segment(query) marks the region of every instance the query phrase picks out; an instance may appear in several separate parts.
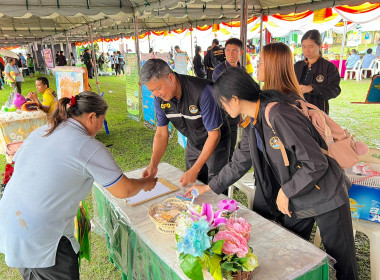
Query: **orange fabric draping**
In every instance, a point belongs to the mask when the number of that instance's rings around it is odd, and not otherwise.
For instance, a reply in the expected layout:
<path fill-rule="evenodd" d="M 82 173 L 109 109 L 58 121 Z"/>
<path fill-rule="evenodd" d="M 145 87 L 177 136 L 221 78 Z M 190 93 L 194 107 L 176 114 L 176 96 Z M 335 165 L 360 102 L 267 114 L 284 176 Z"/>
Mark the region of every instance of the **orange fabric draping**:
<path fill-rule="evenodd" d="M 197 26 L 196 29 L 200 31 L 206 31 L 208 30 L 213 26 L 209 25 L 211 26 L 205 25 L 203 26 Z"/>
<path fill-rule="evenodd" d="M 188 29 L 186 28 L 182 29 L 178 29 L 172 31 L 175 32 L 173 33 L 180 34 L 186 31 Z"/>
<path fill-rule="evenodd" d="M 143 34 L 141 34 L 137 37 L 139 37 L 139 39 L 141 39 L 145 38 L 148 34 L 148 32 L 147 32 Z"/>
<path fill-rule="evenodd" d="M 1 49 L 12 50 L 20 47 L 18 46 L 10 46 L 12 47 L 8 47 L 0 48 Z"/>
<path fill-rule="evenodd" d="M 217 32 L 218 31 L 220 27 L 219 24 L 213 24 L 212 26 L 212 30 L 213 32 Z"/>
<path fill-rule="evenodd" d="M 222 24 L 228 27 L 239 27 L 241 26 L 240 21 L 231 21 L 229 22 L 222 22 Z M 248 18 L 247 24 L 249 24 L 253 22 L 253 21 L 257 19 L 257 17 L 253 17 L 249 19 Z"/>
<path fill-rule="evenodd" d="M 291 13 L 287 15 L 283 15 L 277 14 L 272 15 L 272 17 L 282 20 L 287 21 L 296 21 L 304 18 L 313 14 L 313 12 L 309 10 L 301 13 Z"/>
<path fill-rule="evenodd" d="M 314 12 L 314 16 L 313 21 L 315 23 L 322 23 L 330 20 L 336 17 L 337 16 L 336 12 L 334 15 L 332 8 L 326 8 L 324 9 L 315 10 Z"/>
<path fill-rule="evenodd" d="M 165 31 L 152 31 L 153 34 L 157 36 L 161 36 L 165 35 Z"/>
<path fill-rule="evenodd" d="M 378 3 L 372 4 L 367 2 L 361 5 L 355 6 L 353 6 L 344 5 L 337 7 L 334 8 L 344 12 L 353 14 L 357 14 L 369 12 L 377 9 L 380 8 L 380 3 Z"/>

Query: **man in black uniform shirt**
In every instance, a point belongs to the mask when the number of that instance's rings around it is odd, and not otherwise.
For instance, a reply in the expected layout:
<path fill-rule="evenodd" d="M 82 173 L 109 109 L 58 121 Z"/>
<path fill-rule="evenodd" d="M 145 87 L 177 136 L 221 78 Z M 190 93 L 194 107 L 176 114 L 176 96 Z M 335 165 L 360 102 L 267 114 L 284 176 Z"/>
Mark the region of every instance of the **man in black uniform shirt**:
<path fill-rule="evenodd" d="M 143 177 L 156 176 L 158 169 L 158 165 L 167 147 L 169 137 L 168 126 L 170 120 L 175 128 L 185 136 L 187 137 L 187 144 L 185 152 L 186 164 L 186 171 L 180 180 L 181 185 L 185 186 L 196 181 L 198 179 L 203 182 L 207 182 L 213 178 L 223 167 L 228 162 L 230 145 L 230 132 L 227 120 L 222 114 L 212 95 L 212 85 L 209 80 L 174 73 L 167 63 L 160 59 L 150 59 L 144 65 L 141 70 L 140 77 L 140 83 L 145 84 L 155 97 L 155 107 L 157 123 L 157 128 L 154 139 L 153 146 L 153 152 L 149 166 L 143 173 Z"/>

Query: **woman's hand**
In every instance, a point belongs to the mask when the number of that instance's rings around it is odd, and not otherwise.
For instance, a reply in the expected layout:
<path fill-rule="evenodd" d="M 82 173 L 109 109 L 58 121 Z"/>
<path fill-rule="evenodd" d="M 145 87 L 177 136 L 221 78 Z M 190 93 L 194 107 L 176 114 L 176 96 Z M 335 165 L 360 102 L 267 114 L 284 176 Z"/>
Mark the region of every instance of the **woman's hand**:
<path fill-rule="evenodd" d="M 184 196 L 188 198 L 192 198 L 193 197 L 191 193 L 191 192 L 193 189 L 197 189 L 199 193 L 199 195 L 203 194 L 211 190 L 211 188 L 207 185 L 195 185 L 191 187 L 186 191 L 186 192 Z"/>
<path fill-rule="evenodd" d="M 280 189 L 276 200 L 277 206 L 279 210 L 280 211 L 284 214 L 289 216 L 290 218 L 292 212 L 289 211 L 289 198 L 287 197 L 286 196 L 282 190 L 283 189 Z"/>
<path fill-rule="evenodd" d="M 157 182 L 157 178 L 150 177 L 148 178 L 144 178 L 140 179 L 141 183 L 142 181 L 143 187 L 142 189 L 146 192 L 151 191 L 155 187 Z"/>
<path fill-rule="evenodd" d="M 303 94 L 312 92 L 313 90 L 312 86 L 311 85 L 305 86 L 307 85 L 300 85 L 301 92 L 303 93 Z"/>

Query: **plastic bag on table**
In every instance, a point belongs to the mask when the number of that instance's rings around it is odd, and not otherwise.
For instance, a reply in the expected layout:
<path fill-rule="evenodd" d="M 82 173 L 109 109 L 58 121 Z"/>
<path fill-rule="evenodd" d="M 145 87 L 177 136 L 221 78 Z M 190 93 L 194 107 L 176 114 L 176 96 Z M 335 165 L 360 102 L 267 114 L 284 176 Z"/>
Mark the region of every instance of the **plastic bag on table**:
<path fill-rule="evenodd" d="M 87 209 L 87 207 L 84 202 L 85 201 L 81 201 L 79 205 L 78 211 L 77 215 L 74 220 L 75 228 L 75 236 L 78 241 L 80 245 L 80 247 L 78 259 L 79 266 L 79 268 L 81 264 L 81 260 L 83 257 L 90 261 L 91 246 L 90 245 L 90 235 L 91 225 Z"/>

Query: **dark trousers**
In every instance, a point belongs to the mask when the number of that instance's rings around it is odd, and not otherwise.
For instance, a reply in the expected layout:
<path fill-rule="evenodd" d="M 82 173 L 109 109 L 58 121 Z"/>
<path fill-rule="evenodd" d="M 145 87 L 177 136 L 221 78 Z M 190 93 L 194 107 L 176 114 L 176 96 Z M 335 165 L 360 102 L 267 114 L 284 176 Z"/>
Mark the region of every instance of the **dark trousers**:
<path fill-rule="evenodd" d="M 257 187 L 255 195 L 253 210 L 257 212 L 266 218 L 277 222 L 292 232 L 309 241 L 313 226 L 315 221 L 320 229 L 320 231 L 322 242 L 328 254 L 334 258 L 337 262 L 334 267 L 336 274 L 338 280 L 357 280 L 358 278 L 357 264 L 351 215 L 349 202 L 329 212 L 313 217 L 300 219 L 292 218 L 282 214 L 274 215 L 269 209 L 263 198 L 262 192 Z"/>
<path fill-rule="evenodd" d="M 60 240 L 58 245 L 56 257 L 56 262 L 54 266 L 45 268 L 18 268 L 24 280 L 79 280 L 78 254 L 75 253 L 72 247 L 71 243 L 69 239 L 63 236 Z"/>
<path fill-rule="evenodd" d="M 202 168 L 198 175 L 198 180 L 207 185 L 209 181 L 218 174 L 223 167 L 228 163 L 230 146 L 230 138 L 222 140 L 221 139 L 215 150 L 204 166 Z M 198 158 L 201 153 L 201 150 L 199 150 L 195 147 L 188 141 L 185 151 L 186 170 L 189 170 L 194 164 Z"/>
<path fill-rule="evenodd" d="M 87 63 L 85 64 L 88 72 L 88 78 L 91 79 L 93 78 L 93 67 L 91 63 Z"/>

